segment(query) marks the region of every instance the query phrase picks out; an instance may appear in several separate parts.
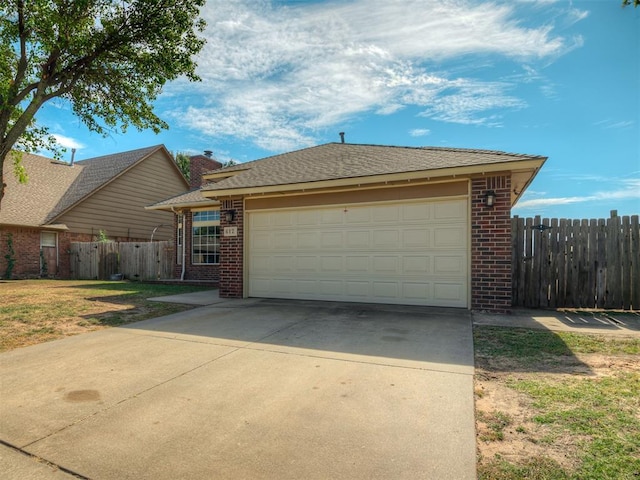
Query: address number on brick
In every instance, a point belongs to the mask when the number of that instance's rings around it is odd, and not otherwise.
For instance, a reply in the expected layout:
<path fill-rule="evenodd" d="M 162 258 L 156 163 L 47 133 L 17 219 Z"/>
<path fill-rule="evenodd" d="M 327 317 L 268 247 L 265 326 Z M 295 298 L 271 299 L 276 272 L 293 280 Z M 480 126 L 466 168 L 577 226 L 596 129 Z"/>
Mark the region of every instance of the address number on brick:
<path fill-rule="evenodd" d="M 237 226 L 230 226 L 228 227 L 224 227 L 223 230 L 223 236 L 226 237 L 237 237 Z"/>

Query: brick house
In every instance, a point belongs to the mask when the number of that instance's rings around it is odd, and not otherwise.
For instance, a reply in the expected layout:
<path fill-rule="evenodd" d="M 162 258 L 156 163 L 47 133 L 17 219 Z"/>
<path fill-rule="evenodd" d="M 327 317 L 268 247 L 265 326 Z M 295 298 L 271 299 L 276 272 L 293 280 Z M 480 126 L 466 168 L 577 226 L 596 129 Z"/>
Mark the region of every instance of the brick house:
<path fill-rule="evenodd" d="M 155 240 L 173 240 L 173 214 L 169 212 L 144 210 L 145 206 L 158 201 L 168 195 L 182 193 L 188 189 L 188 183 L 163 145 L 145 148 L 78 161 L 71 164 L 32 154 L 23 154 L 23 162 L 29 178 L 27 184 L 19 184 L 11 170 L 11 162 L 6 162 L 4 176 L 7 184 L 6 193 L 0 206 L 0 277 L 5 275 L 10 242 L 12 246 L 15 263 L 12 278 L 47 276 L 66 278 L 71 276 L 69 256 L 71 241 L 96 241 L 102 231 L 113 241 L 149 241 L 153 231 Z"/>
<path fill-rule="evenodd" d="M 176 236 L 179 247 L 182 278 L 218 279 L 221 297 L 256 297 L 325 300 L 455 307 L 504 312 L 511 307 L 511 209 L 544 163 L 547 157 L 478 150 L 428 147 L 424 148 L 330 143 L 216 170 L 204 175 L 206 182 L 200 190 L 168 199 L 149 208 L 176 212 Z"/>

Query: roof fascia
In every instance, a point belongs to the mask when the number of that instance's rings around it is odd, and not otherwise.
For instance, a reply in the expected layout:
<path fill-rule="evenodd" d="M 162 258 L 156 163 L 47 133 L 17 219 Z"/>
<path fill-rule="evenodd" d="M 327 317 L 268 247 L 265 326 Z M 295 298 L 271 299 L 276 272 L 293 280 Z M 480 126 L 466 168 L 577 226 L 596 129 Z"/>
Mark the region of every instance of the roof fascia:
<path fill-rule="evenodd" d="M 29 228 L 43 230 L 69 231 L 69 227 L 64 224 L 48 224 L 30 225 L 20 224 L 4 223 L 0 223 L 0 227 L 8 227 Z"/>
<path fill-rule="evenodd" d="M 203 196 L 207 198 L 216 198 L 230 196 L 243 196 L 264 193 L 282 193 L 348 186 L 356 186 L 397 181 L 423 179 L 429 180 L 444 177 L 460 177 L 504 171 L 518 170 L 523 171 L 529 170 L 536 171 L 540 168 L 546 159 L 545 157 L 535 158 L 535 159 L 470 166 L 403 172 L 391 174 L 344 178 L 332 180 L 327 180 L 290 184 L 214 190 L 202 190 Z"/>
<path fill-rule="evenodd" d="M 212 207 L 216 207 L 220 205 L 220 202 L 213 200 L 208 199 L 204 202 L 190 202 L 176 203 L 169 205 L 156 205 L 144 206 L 145 210 L 154 210 L 173 211 L 177 209 L 193 208 Z"/>

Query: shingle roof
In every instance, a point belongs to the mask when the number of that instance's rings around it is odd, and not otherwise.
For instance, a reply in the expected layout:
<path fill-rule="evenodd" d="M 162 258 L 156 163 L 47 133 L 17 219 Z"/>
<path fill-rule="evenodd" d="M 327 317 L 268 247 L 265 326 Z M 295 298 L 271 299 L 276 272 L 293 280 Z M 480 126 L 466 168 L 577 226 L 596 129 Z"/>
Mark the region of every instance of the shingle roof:
<path fill-rule="evenodd" d="M 159 145 L 150 147 L 78 161 L 72 166 L 67 163 L 53 160 L 41 156 L 23 153 L 23 160 L 29 179 L 26 184 L 18 184 L 11 167 L 11 161 L 5 161 L 4 177 L 7 184 L 6 193 L 0 205 L 0 224 L 10 224 L 32 226 L 38 226 L 49 223 L 66 210 L 73 206 L 132 166 L 164 146 Z"/>
<path fill-rule="evenodd" d="M 180 194 L 149 206 L 146 208 L 157 209 L 168 209 L 167 207 L 188 205 L 197 207 L 197 204 L 205 204 L 218 203 L 202 196 L 200 188 L 197 188 L 186 193 Z"/>
<path fill-rule="evenodd" d="M 240 171 L 240 173 L 203 187 L 202 191 L 211 191 L 303 183 L 338 179 L 380 175 L 502 163 L 547 158 L 542 156 L 517 154 L 495 151 L 430 147 L 404 147 L 373 145 L 331 143 L 265 158 L 215 171 L 217 173 Z"/>
<path fill-rule="evenodd" d="M 0 224 L 9 224 L 31 226 L 38 226 L 44 224 L 50 212 L 54 209 L 69 187 L 80 176 L 83 167 L 71 167 L 66 163 L 57 161 L 37 155 L 23 153 L 22 162 L 26 169 L 29 181 L 25 184 L 20 184 L 13 173 L 11 157 L 7 158 L 4 167 L 4 180 L 7 185 L 4 197 L 0 206 Z"/>

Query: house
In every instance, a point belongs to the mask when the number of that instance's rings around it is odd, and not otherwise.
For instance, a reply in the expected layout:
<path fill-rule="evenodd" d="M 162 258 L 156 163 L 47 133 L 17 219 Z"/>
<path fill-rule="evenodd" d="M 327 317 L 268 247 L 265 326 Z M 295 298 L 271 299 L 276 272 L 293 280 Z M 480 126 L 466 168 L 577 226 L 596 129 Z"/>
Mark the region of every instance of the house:
<path fill-rule="evenodd" d="M 511 307 L 511 261 L 510 210 L 545 162 L 546 157 L 480 150 L 426 147 L 422 148 L 340 143 L 330 143 L 212 171 L 203 177 L 209 181 L 197 192 L 176 196 L 149 208 L 176 212 L 177 261 L 182 278 L 218 279 L 221 297 L 257 297 L 386 303 L 468 308 L 503 312 Z"/>
<path fill-rule="evenodd" d="M 173 240 L 173 216 L 171 212 L 145 210 L 145 206 L 172 195 L 188 191 L 189 184 L 164 146 L 159 145 L 126 152 L 67 163 L 36 155 L 23 153 L 23 162 L 29 178 L 26 184 L 19 184 L 11 169 L 11 162 L 6 162 L 4 176 L 7 183 L 6 194 L 0 206 L 0 277 L 5 275 L 9 254 L 14 260 L 13 278 L 45 276 L 71 277 L 69 256 L 71 242 L 95 241 L 102 235 L 116 241 L 149 241 L 153 233 L 153 240 Z M 9 253 L 9 243 L 12 244 L 13 253 Z"/>

